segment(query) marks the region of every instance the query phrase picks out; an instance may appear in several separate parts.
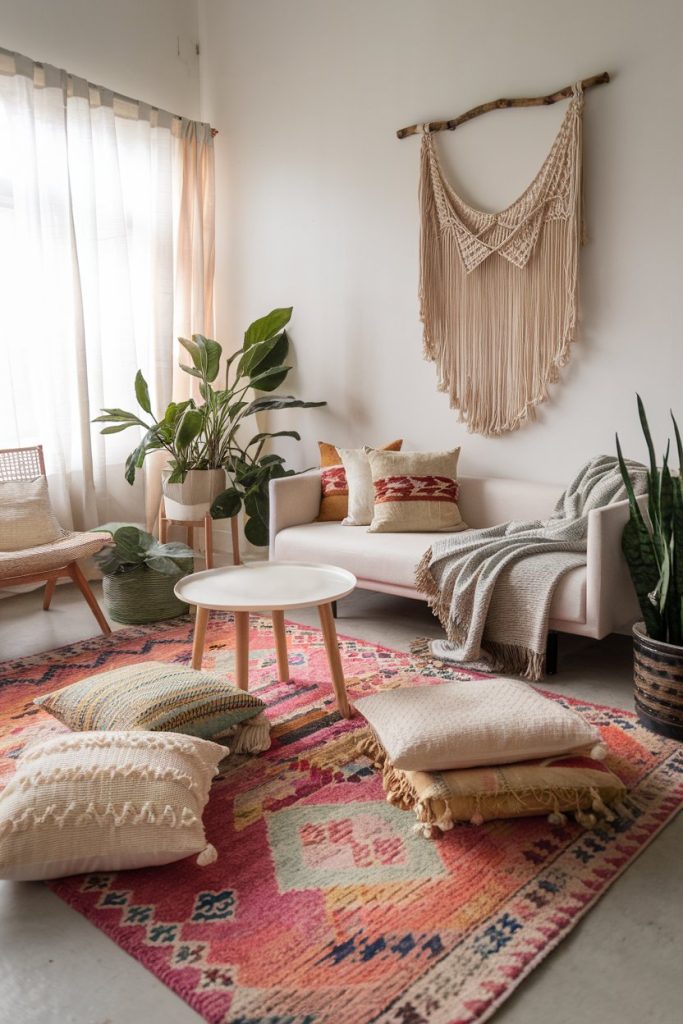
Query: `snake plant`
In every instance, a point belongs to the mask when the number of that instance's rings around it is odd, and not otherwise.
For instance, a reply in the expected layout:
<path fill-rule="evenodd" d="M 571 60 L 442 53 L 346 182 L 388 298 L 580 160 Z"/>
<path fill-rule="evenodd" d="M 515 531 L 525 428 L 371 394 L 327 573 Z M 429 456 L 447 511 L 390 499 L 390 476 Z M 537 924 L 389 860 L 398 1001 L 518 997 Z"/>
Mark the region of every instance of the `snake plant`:
<path fill-rule="evenodd" d="M 653 639 L 679 646 L 683 646 L 683 477 L 683 445 L 678 424 L 671 413 L 676 442 L 679 466 L 677 474 L 669 469 L 670 439 L 659 469 L 644 405 L 637 395 L 639 417 L 649 454 L 647 521 L 637 502 L 617 435 L 616 442 L 620 468 L 629 499 L 630 515 L 622 535 L 622 548 L 627 561 L 648 635 Z"/>

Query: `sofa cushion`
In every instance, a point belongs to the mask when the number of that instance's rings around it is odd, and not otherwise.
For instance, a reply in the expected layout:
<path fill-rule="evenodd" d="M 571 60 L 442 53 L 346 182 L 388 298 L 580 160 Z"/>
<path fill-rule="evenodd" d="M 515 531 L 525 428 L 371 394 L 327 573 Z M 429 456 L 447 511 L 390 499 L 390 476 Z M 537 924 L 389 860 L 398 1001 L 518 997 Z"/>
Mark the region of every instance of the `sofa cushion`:
<path fill-rule="evenodd" d="M 415 589 L 415 570 L 424 553 L 435 541 L 443 538 L 443 533 L 369 533 L 361 528 L 354 529 L 345 527 L 340 523 L 312 523 L 285 528 L 274 536 L 272 557 L 278 560 L 331 562 L 351 572 L 357 577 L 360 586 L 369 585 L 369 589 L 382 589 L 382 585 L 412 592 L 415 597 L 419 596 Z M 565 574 L 556 587 L 550 610 L 550 619 L 571 622 L 586 622 L 586 568 L 582 566 Z"/>
<path fill-rule="evenodd" d="M 466 528 L 458 508 L 457 466 L 460 448 L 448 451 L 432 452 L 407 452 L 393 453 L 374 451 L 368 453 L 374 489 L 374 511 L 369 530 L 376 533 L 393 532 L 460 531 Z"/>
<path fill-rule="evenodd" d="M 319 441 L 321 476 L 321 500 L 319 513 L 317 518 L 317 522 L 340 522 L 348 515 L 348 487 L 346 473 L 338 449 L 330 443 Z M 394 451 L 400 451 L 403 441 L 399 439 L 384 446 L 379 450 Z"/>

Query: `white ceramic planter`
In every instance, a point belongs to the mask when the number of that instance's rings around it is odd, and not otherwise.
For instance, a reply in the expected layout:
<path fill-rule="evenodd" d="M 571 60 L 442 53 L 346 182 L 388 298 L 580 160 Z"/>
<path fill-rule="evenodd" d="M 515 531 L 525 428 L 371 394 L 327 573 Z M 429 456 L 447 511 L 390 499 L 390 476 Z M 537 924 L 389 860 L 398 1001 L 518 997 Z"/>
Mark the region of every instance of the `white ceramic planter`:
<path fill-rule="evenodd" d="M 227 486 L 225 469 L 208 469 L 206 470 L 190 470 L 182 483 L 168 483 L 169 471 L 162 472 L 162 486 L 166 517 L 170 519 L 192 521 L 203 519 L 209 509 L 212 502 Z"/>

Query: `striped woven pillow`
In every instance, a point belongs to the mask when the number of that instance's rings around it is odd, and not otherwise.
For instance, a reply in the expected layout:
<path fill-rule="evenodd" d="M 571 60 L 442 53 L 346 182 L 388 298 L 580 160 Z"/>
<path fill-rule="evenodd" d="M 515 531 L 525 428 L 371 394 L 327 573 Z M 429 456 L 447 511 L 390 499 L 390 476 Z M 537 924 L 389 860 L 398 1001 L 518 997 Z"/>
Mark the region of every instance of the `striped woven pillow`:
<path fill-rule="evenodd" d="M 321 506 L 316 522 L 340 522 L 348 516 L 349 491 L 346 473 L 337 447 L 327 442 L 318 442 L 320 454 L 321 480 Z M 399 451 L 402 445 L 402 438 L 388 444 L 378 450 L 387 451 Z"/>
<path fill-rule="evenodd" d="M 263 712 L 266 705 L 261 699 L 228 683 L 224 677 L 178 665 L 149 661 L 119 668 L 88 677 L 59 690 L 37 698 L 33 701 L 74 731 L 142 730 L 180 733 L 210 740 L 228 739 L 233 752 L 257 752 L 270 746 L 269 723 Z"/>

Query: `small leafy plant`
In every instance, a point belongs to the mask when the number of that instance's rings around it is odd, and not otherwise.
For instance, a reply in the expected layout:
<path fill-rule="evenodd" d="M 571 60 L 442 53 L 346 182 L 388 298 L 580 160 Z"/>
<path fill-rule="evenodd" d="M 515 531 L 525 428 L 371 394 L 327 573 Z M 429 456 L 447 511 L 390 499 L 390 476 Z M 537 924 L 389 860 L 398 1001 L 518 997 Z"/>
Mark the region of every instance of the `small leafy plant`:
<path fill-rule="evenodd" d="M 180 576 L 193 571 L 194 563 L 193 551 L 186 545 L 178 542 L 160 543 L 149 533 L 132 524 L 110 523 L 96 528 L 98 532 L 110 532 L 113 539 L 113 544 L 99 551 L 94 557 L 97 564 L 104 575 L 109 576 L 124 574 L 143 567 L 171 576 Z"/>
<path fill-rule="evenodd" d="M 146 432 L 126 461 L 125 477 L 131 485 L 149 452 L 164 450 L 168 453 L 171 472 L 168 483 L 182 482 L 190 470 L 225 468 L 232 485 L 216 498 L 211 508 L 213 519 L 231 518 L 243 508 L 246 514 L 245 535 L 251 543 L 261 547 L 268 543 L 268 484 L 271 478 L 293 475 L 294 471 L 284 469 L 284 459 L 276 454 L 263 454 L 266 445 L 272 438 L 285 437 L 301 440 L 296 430 L 256 432 L 245 445 L 240 438 L 246 421 L 257 413 L 287 408 L 321 407 L 326 402 L 306 402 L 289 395 L 272 394 L 285 380 L 292 367 L 285 364 L 289 351 L 289 340 L 285 328 L 291 318 L 292 307 L 275 309 L 249 326 L 245 333 L 242 347 L 228 358 L 225 364 L 225 386 L 216 388 L 222 357 L 222 345 L 201 335 L 178 340 L 190 356 L 190 365 L 180 364 L 183 371 L 198 379 L 201 405 L 191 399 L 178 403 L 170 403 L 160 418 L 153 416 L 147 382 L 139 370 L 135 379 L 135 393 L 139 406 L 149 419 L 118 408 L 107 408 L 93 421 L 106 424 L 101 434 L 117 433 L 131 427 L 142 427 Z M 246 394 L 251 390 L 264 393 L 250 400 Z"/>
<path fill-rule="evenodd" d="M 679 646 L 683 646 L 683 480 L 680 473 L 683 468 L 683 445 L 678 425 L 672 413 L 679 465 L 677 474 L 669 470 L 670 440 L 668 440 L 661 469 L 657 465 L 655 451 L 643 402 L 638 394 L 637 399 L 640 422 L 648 449 L 650 466 L 648 474 L 648 523 L 638 505 L 617 435 L 616 442 L 620 468 L 629 499 L 630 515 L 622 535 L 622 546 L 635 588 L 648 635 L 653 639 Z"/>

